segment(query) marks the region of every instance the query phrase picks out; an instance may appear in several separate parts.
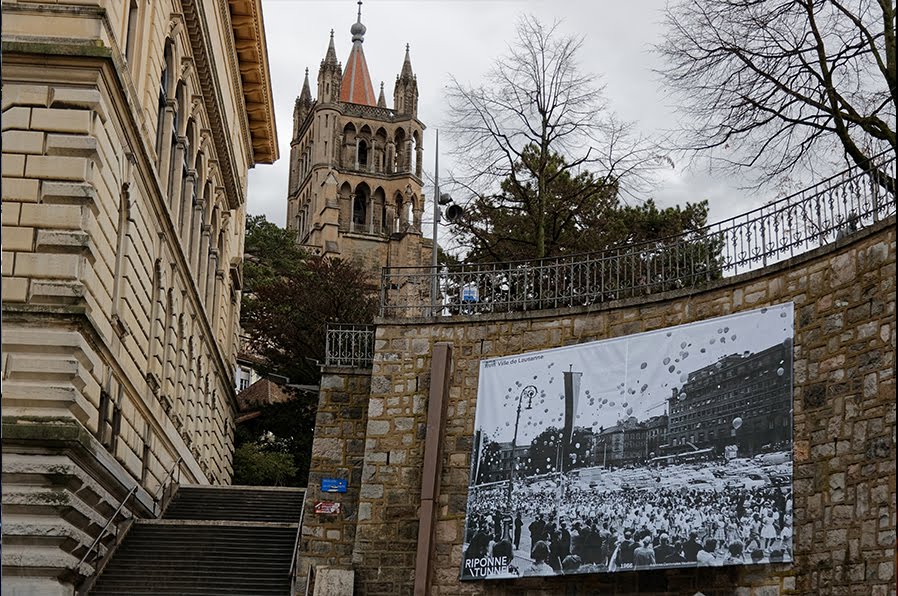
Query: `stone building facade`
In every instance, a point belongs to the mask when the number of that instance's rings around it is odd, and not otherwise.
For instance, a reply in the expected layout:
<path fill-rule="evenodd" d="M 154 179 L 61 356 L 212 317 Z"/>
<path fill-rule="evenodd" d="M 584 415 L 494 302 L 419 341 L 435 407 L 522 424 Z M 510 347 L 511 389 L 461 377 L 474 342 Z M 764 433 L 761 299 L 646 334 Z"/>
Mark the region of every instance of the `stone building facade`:
<path fill-rule="evenodd" d="M 357 22 L 351 26 L 352 46 L 345 68 L 338 61 L 332 32 L 326 54 L 319 67 L 316 96 L 313 100 L 307 69 L 301 93 L 295 102 L 288 188 L 287 228 L 297 232 L 300 243 L 318 254 L 353 260 L 378 278 L 383 266 L 412 266 L 429 264 L 431 242 L 422 238 L 422 216 L 424 209 L 424 195 L 422 185 L 423 125 L 418 119 L 418 91 L 408 49 L 394 85 L 392 109 L 387 106 L 382 82 L 379 95 L 375 95 L 363 49 L 365 29 L 359 13 Z"/>
<path fill-rule="evenodd" d="M 882 222 L 842 240 L 760 270 L 712 282 L 709 286 L 568 309 L 432 319 L 392 319 L 379 321 L 368 397 L 345 397 L 343 405 L 327 402 L 331 422 L 316 431 L 314 452 L 327 455 L 313 461 L 313 477 L 336 476 L 350 480 L 347 494 L 329 496 L 310 483 L 307 501 L 335 498 L 344 504 L 341 515 L 318 515 L 307 505 L 300 551 L 303 572 L 316 565 L 343 568 L 354 573 L 355 594 L 388 595 L 420 593 L 440 596 L 467 594 L 684 594 L 757 595 L 794 594 L 894 594 L 896 586 L 895 317 L 896 243 L 894 215 Z M 796 306 L 793 354 L 794 564 L 783 564 L 462 582 L 460 575 L 480 360 L 654 330 L 790 301 Z M 451 352 L 442 428 L 430 420 L 432 365 L 447 348 Z M 443 451 L 435 463 L 437 483 L 432 519 L 428 518 L 426 446 L 434 432 Z M 346 388 L 351 379 L 363 391 L 358 371 L 327 370 L 321 386 Z M 365 423 L 339 424 L 342 411 Z M 322 391 L 322 404 L 334 394 Z"/>
<path fill-rule="evenodd" d="M 277 159 L 276 135 L 260 0 L 89 1 L 4 3 L 2 26 L 2 220 L 3 594 L 71 594 L 93 566 L 79 563 L 113 511 L 128 497 L 120 518 L 157 515 L 165 482 L 179 478 L 182 483 L 227 483 L 231 480 L 235 405 L 233 377 L 241 287 L 241 268 L 248 168 Z"/>
<path fill-rule="evenodd" d="M 749 355 L 731 355 L 712 365 L 691 373 L 682 387 L 675 388 L 668 399 L 670 416 L 668 454 L 688 453 L 691 448 L 714 448 L 719 452 L 728 444 L 737 445 L 741 454 L 754 455 L 763 447 L 789 436 L 791 401 L 791 359 L 786 346 L 780 345 Z M 738 429 L 733 427 L 732 420 L 738 416 L 741 424 Z"/>

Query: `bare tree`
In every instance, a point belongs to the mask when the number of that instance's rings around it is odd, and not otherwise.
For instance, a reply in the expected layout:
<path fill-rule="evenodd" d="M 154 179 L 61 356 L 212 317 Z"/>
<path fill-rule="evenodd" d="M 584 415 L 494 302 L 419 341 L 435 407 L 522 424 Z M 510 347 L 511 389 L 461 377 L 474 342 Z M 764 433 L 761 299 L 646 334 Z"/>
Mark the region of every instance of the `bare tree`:
<path fill-rule="evenodd" d="M 576 58 L 583 40 L 560 33 L 558 21 L 547 27 L 532 16 L 524 16 L 518 21 L 517 36 L 505 56 L 497 58 L 482 85 L 469 87 L 452 76 L 448 95 L 450 110 L 448 132 L 454 143 L 454 153 L 464 174 L 452 179 L 475 194 L 478 200 L 513 209 L 527 201 L 535 219 L 535 257 L 546 256 L 546 242 L 548 190 L 559 178 L 574 177 L 587 170 L 597 173 L 595 180 L 604 187 L 627 190 L 640 187 L 650 179 L 650 169 L 660 161 L 646 145 L 630 134 L 630 126 L 616 121 L 609 112 L 595 76 L 580 71 Z M 584 193 L 581 188 L 573 190 L 581 196 L 605 196 L 600 192 Z"/>
<path fill-rule="evenodd" d="M 774 179 L 837 153 L 845 156 L 894 191 L 894 174 L 878 168 L 873 157 L 885 151 L 893 157 L 898 151 L 895 129 L 898 98 L 896 73 L 895 6 L 894 0 L 682 0 L 666 10 L 667 35 L 657 49 L 668 61 L 661 73 L 666 82 L 680 92 L 687 121 L 682 147 L 710 155 L 735 168 L 761 167 L 762 178 Z"/>

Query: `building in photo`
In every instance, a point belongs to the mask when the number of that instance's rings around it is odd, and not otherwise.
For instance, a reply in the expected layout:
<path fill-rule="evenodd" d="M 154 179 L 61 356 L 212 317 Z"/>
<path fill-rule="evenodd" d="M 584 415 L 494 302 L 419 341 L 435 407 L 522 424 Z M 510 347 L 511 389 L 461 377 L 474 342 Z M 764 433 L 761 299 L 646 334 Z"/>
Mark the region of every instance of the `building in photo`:
<path fill-rule="evenodd" d="M 236 407 L 234 381 L 248 169 L 278 158 L 270 82 L 260 0 L 192 0 L 97 2 L 4 3 L 2 29 L 3 413 L 3 594 L 69 595 L 94 568 L 81 561 L 111 515 L 125 502 L 119 518 L 157 516 L 166 487 L 177 477 L 182 483 L 225 484 L 230 483 Z"/>
<path fill-rule="evenodd" d="M 740 455 L 752 455 L 762 451 L 782 448 L 783 440 L 791 436 L 792 404 L 791 373 L 791 340 L 755 353 L 733 354 L 689 374 L 688 379 L 681 387 L 673 389 L 669 402 L 669 449 L 671 453 L 688 453 L 692 450 L 711 448 L 721 454 L 727 445 L 736 445 Z"/>
<path fill-rule="evenodd" d="M 381 267 L 427 265 L 431 258 L 431 242 L 421 237 L 424 196 L 422 185 L 423 125 L 418 119 L 418 89 L 408 46 L 393 88 L 392 107 L 388 107 L 382 82 L 376 96 L 363 49 L 365 30 L 360 9 L 357 20 L 351 27 L 352 45 L 345 66 L 339 61 L 333 32 L 318 71 L 316 93 L 313 98 L 307 69 L 301 92 L 295 103 L 291 147 L 288 193 L 287 227 L 297 232 L 300 243 L 318 254 L 353 260 L 379 279 Z"/>

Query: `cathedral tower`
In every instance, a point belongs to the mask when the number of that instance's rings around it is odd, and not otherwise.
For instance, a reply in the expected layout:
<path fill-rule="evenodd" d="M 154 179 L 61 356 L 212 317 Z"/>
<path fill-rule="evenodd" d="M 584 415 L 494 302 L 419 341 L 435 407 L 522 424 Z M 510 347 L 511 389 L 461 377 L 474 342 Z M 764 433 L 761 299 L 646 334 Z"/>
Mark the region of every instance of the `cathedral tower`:
<path fill-rule="evenodd" d="M 316 97 L 313 101 L 307 69 L 301 92 L 295 103 L 289 177 L 287 227 L 297 231 L 300 243 L 319 254 L 353 260 L 370 272 L 372 278 L 379 277 L 381 267 L 429 265 L 432 242 L 421 235 L 424 200 L 421 182 L 424 126 L 417 118 L 418 91 L 408 47 L 394 88 L 392 109 L 387 106 L 382 82 L 376 96 L 363 49 L 366 28 L 362 23 L 360 1 L 358 18 L 351 28 L 352 46 L 344 69 L 337 58 L 332 30 L 328 48 L 319 68 Z"/>

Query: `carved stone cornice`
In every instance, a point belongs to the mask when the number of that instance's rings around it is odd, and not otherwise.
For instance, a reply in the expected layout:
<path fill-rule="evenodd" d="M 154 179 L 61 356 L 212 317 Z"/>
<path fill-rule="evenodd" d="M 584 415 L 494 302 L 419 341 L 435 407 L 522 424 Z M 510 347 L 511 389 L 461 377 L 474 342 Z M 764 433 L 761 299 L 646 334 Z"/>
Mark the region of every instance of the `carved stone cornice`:
<path fill-rule="evenodd" d="M 223 115 L 223 100 L 218 82 L 223 80 L 215 70 L 213 54 L 200 0 L 184 0 L 182 4 L 184 18 L 199 81 L 216 151 L 220 157 L 220 167 L 230 209 L 237 208 L 244 202 L 243 188 L 238 185 L 235 167 L 238 162 L 231 145 L 228 127 Z"/>
<path fill-rule="evenodd" d="M 238 61 L 237 67 L 239 71 L 253 152 L 254 161 L 258 163 L 271 163 L 278 158 L 278 152 L 268 59 L 261 5 L 261 0 L 229 0 L 230 20 L 233 33 L 234 47 Z"/>

